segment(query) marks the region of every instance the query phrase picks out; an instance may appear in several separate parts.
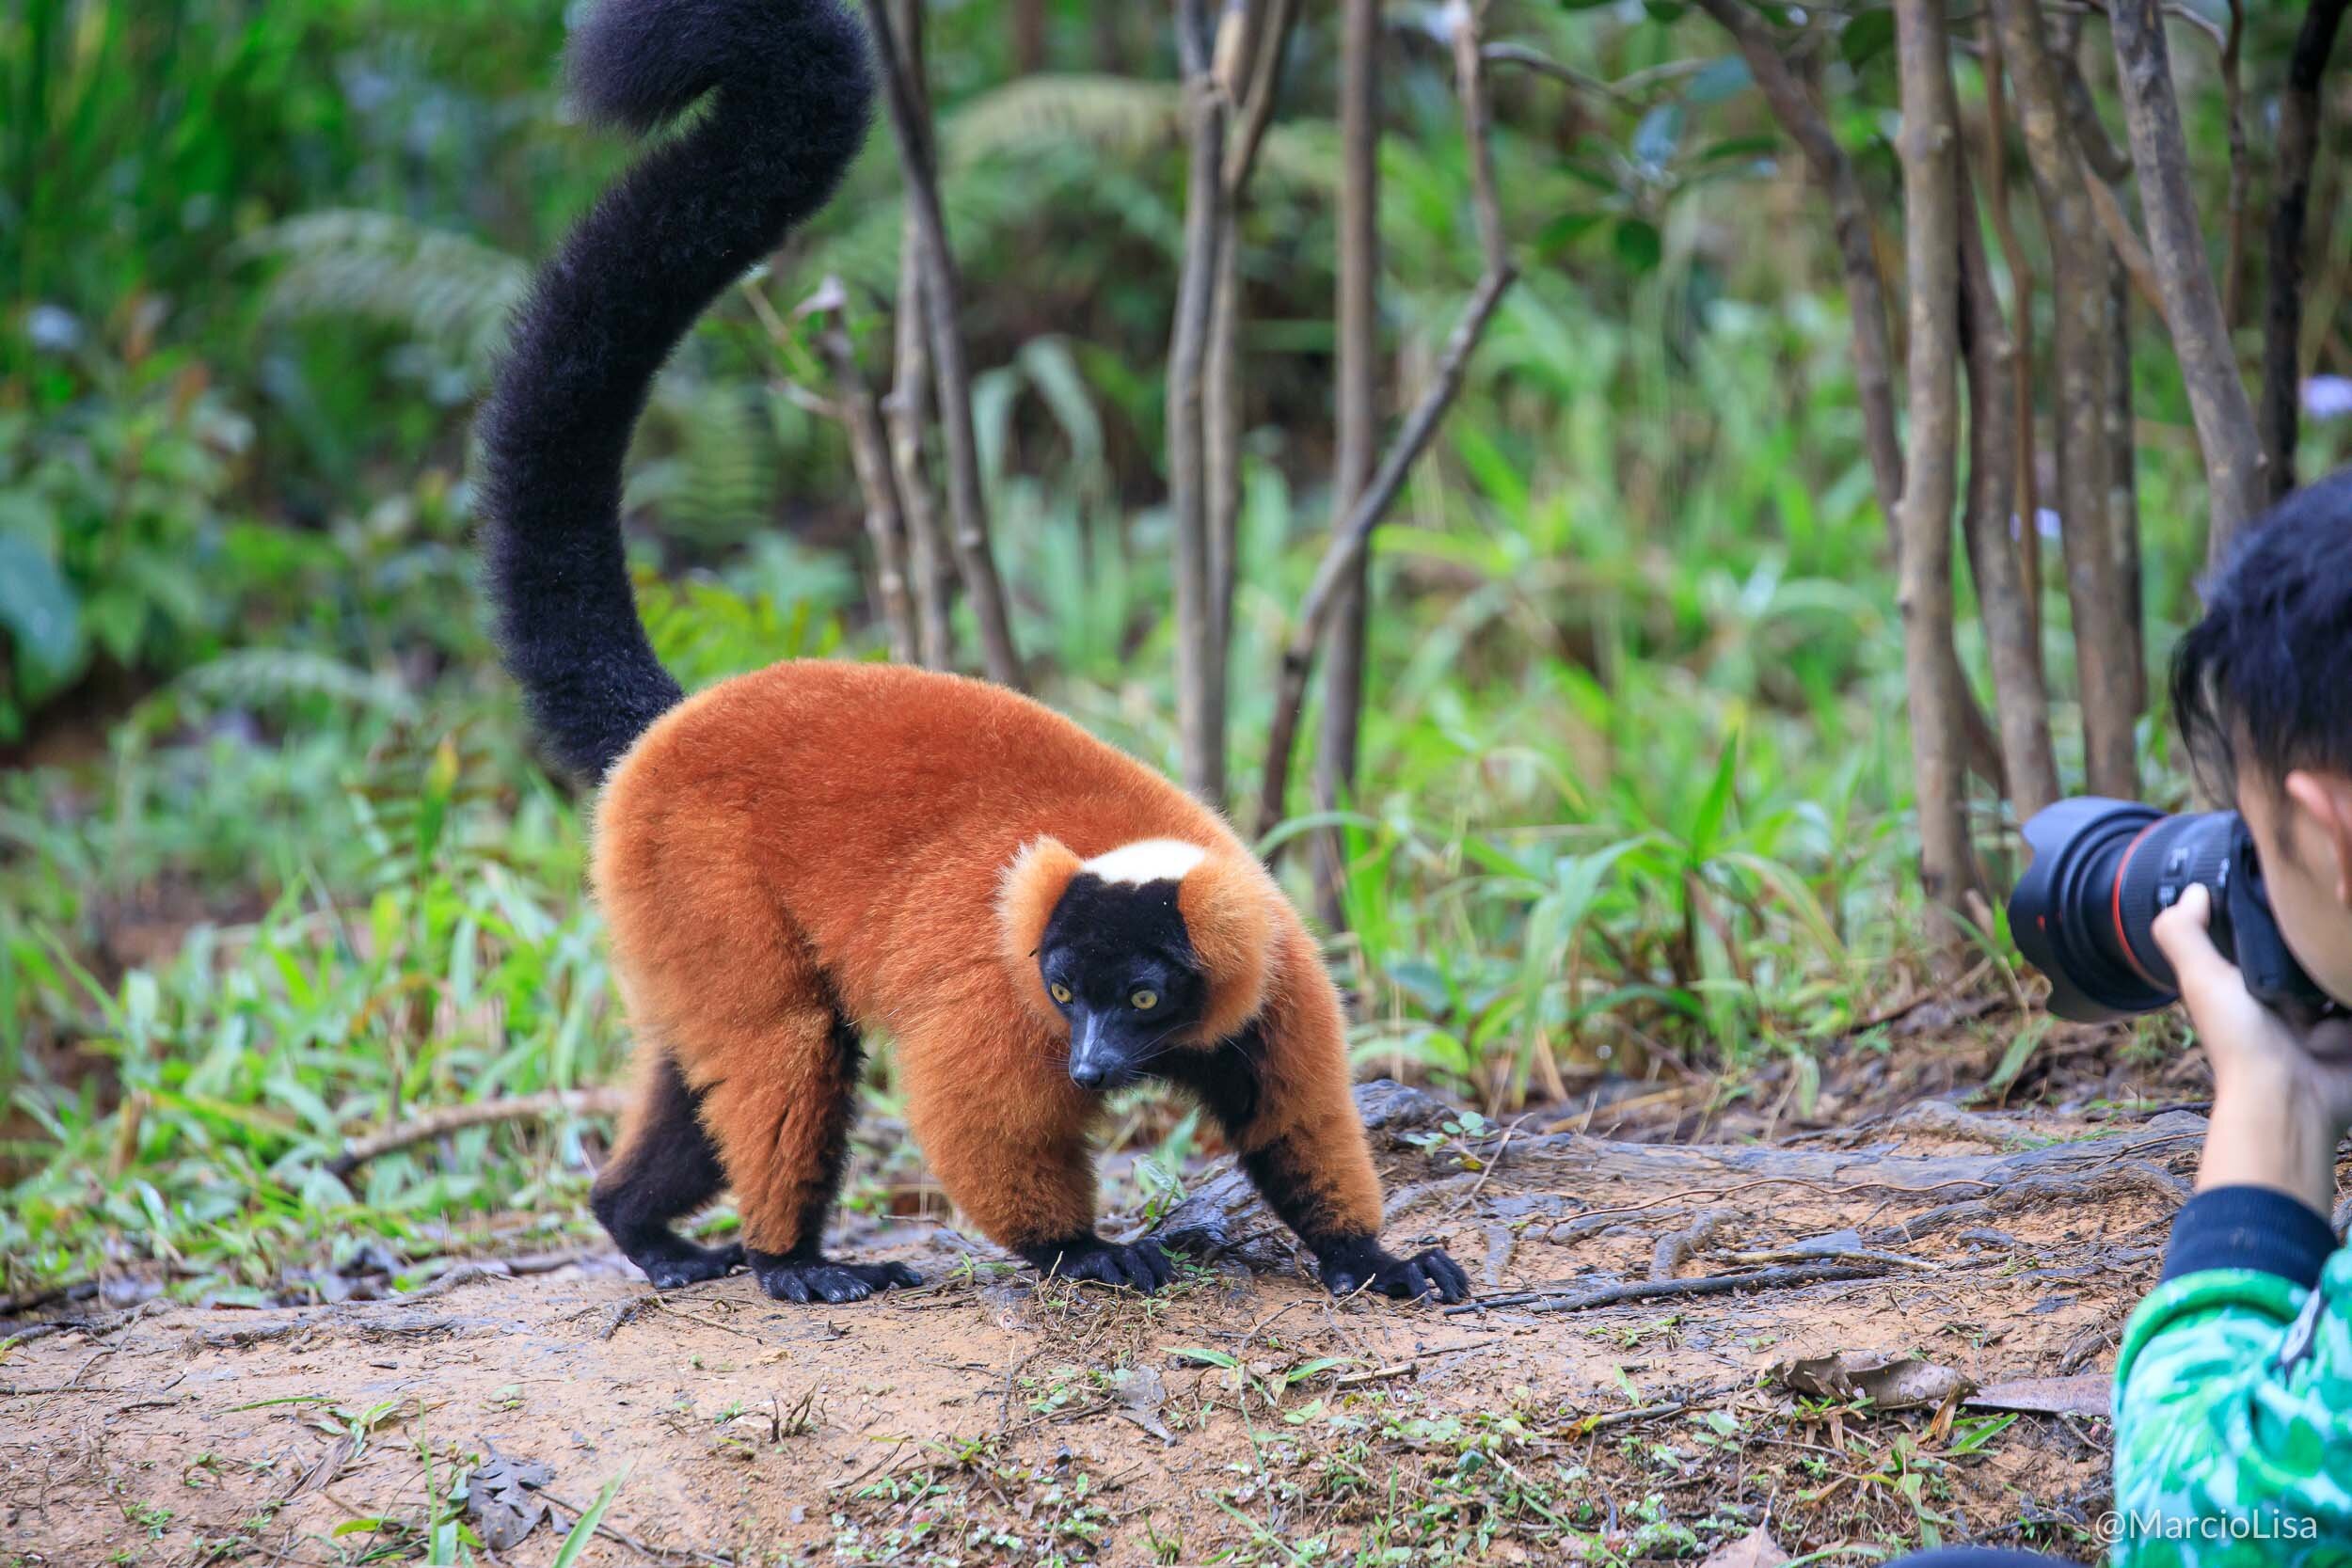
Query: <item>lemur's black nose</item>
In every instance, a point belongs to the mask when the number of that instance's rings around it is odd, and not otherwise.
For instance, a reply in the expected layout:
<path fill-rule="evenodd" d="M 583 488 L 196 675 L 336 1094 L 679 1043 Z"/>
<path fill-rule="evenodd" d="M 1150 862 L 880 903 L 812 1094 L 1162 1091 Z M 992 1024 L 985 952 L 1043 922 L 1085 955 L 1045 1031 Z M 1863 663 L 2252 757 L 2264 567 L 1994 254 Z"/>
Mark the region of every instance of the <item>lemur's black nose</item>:
<path fill-rule="evenodd" d="M 1073 1063 L 1070 1069 L 1070 1075 L 1073 1083 L 1082 1088 L 1092 1089 L 1101 1086 L 1107 1077 L 1106 1069 L 1098 1062 Z"/>

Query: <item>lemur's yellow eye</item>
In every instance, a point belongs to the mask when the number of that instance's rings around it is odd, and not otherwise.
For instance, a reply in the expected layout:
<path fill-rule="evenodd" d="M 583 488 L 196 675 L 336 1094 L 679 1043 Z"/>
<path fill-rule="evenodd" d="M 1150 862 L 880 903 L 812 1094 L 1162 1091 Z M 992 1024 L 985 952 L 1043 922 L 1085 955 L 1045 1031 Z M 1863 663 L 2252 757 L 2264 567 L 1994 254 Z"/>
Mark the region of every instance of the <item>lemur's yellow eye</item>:
<path fill-rule="evenodd" d="M 1148 990 L 1139 990 L 1131 995 L 1131 1004 L 1136 1010 L 1149 1010 L 1156 1006 L 1159 999 L 1155 991 Z"/>
<path fill-rule="evenodd" d="M 1049 988 L 1050 994 L 1057 1004 L 1067 1006 L 1073 1001 L 1073 994 L 1067 987 L 1059 983 L 1052 983 Z"/>

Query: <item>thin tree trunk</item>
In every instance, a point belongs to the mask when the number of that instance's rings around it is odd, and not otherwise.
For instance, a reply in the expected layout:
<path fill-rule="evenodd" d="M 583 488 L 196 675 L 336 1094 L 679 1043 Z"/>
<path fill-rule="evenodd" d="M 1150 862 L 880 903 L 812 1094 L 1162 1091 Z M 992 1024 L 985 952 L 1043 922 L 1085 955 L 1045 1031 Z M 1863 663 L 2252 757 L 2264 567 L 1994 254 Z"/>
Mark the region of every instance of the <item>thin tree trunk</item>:
<path fill-rule="evenodd" d="M 1222 804 L 1227 790 L 1230 678 L 1234 604 L 1238 582 L 1238 539 L 1242 497 L 1242 451 L 1246 404 L 1241 365 L 1242 280 L 1240 275 L 1239 192 L 1230 192 L 1226 204 L 1227 228 L 1217 250 L 1212 310 L 1209 323 L 1203 405 L 1207 529 L 1206 550 L 1207 595 L 1203 685 L 1210 713 L 1203 722 L 1215 735 L 1216 794 L 1206 798 Z"/>
<path fill-rule="evenodd" d="M 1236 11 L 1236 0 L 1228 0 L 1227 33 L 1220 38 L 1216 62 L 1221 86 L 1233 109 L 1223 172 L 1225 230 L 1218 250 L 1215 304 L 1211 318 L 1204 404 L 1208 472 L 1209 669 L 1204 679 L 1213 705 L 1220 767 L 1220 801 L 1231 763 L 1227 755 L 1234 607 L 1238 577 L 1238 538 L 1243 492 L 1242 451 L 1246 407 L 1239 337 L 1246 313 L 1240 272 L 1240 232 L 1258 151 L 1272 116 L 1282 57 L 1298 15 L 1299 0 L 1255 0 Z"/>
<path fill-rule="evenodd" d="M 2306 227 L 2322 107 L 2319 87 L 2346 8 L 2344 0 L 2311 0 L 2292 52 L 2280 103 L 2277 162 L 2278 192 L 2268 237 L 2268 296 L 2265 314 L 2261 423 L 2266 455 L 2268 493 L 2274 501 L 2294 489 L 2296 448 L 2299 432 L 2300 369 Z"/>
<path fill-rule="evenodd" d="M 2014 425 L 2014 483 L 2015 548 L 2025 587 L 2032 649 L 2038 675 L 2046 669 L 2042 641 L 2040 504 L 2037 459 L 2032 304 L 2035 292 L 2035 274 L 2016 230 L 2010 196 L 2007 136 L 2010 120 L 1996 24 L 1989 8 L 1979 13 L 1979 29 L 1987 112 L 1986 190 L 1993 221 L 2010 277 L 2017 314 L 2012 334 L 2014 390 L 2010 402 Z"/>
<path fill-rule="evenodd" d="M 2029 816 L 2058 799 L 2058 777 L 2033 606 L 2010 532 L 2018 455 L 2014 442 L 2015 346 L 1988 265 L 1972 188 L 1963 163 L 1957 178 L 1963 340 L 1968 376 L 1968 483 L 1964 531 L 1994 678 L 2009 797 L 2021 816 Z"/>
<path fill-rule="evenodd" d="M 931 378 L 928 347 L 930 332 L 911 213 L 902 234 L 900 274 L 895 324 L 896 351 L 893 389 L 882 401 L 882 411 L 890 434 L 890 453 L 907 536 L 909 570 L 915 606 L 917 657 L 924 667 L 943 671 L 955 667 L 952 619 L 952 564 L 926 464 L 925 440 Z"/>
<path fill-rule="evenodd" d="M 2171 76 L 2161 0 L 2112 0 L 2109 16 L 2127 127 L 2168 325 L 2179 358 L 2208 478 L 2211 519 L 2207 557 L 2218 561 L 2239 531 L 2266 504 L 2265 458 L 2217 298 L 2190 184 L 2185 146 Z"/>
<path fill-rule="evenodd" d="M 2114 579 L 2122 607 L 2123 629 L 2128 641 L 2127 666 L 2134 676 L 2134 712 L 2146 712 L 2149 697 L 2144 629 L 2144 594 L 2137 485 L 2137 427 L 2132 379 L 2131 333 L 2131 290 L 2122 260 L 2109 257 L 2106 300 L 2106 329 L 2110 366 L 2106 381 L 2105 429 L 2108 488 L 2107 521 Z"/>
<path fill-rule="evenodd" d="M 1893 367 L 1884 288 L 1874 246 L 1871 221 L 1855 170 L 1806 89 L 1788 65 L 1782 45 L 1743 0 L 1698 0 L 1699 6 L 1729 32 L 1781 127 L 1799 146 L 1829 202 L 1853 323 L 1853 356 L 1867 447 L 1879 500 L 1892 535 L 1900 537 L 1896 519 L 1904 480 L 1902 446 L 1898 432 Z"/>
<path fill-rule="evenodd" d="M 953 255 L 939 196 L 926 91 L 914 72 L 922 60 L 919 45 L 902 52 L 887 0 L 866 0 L 866 9 L 882 68 L 885 100 L 896 137 L 921 269 L 934 381 L 947 470 L 951 543 L 964 591 L 977 624 L 985 669 L 992 680 L 1019 690 L 1024 676 L 990 543 L 972 410 L 970 377 L 964 356 Z M 921 11 L 912 5 L 905 11 L 912 24 Z"/>
<path fill-rule="evenodd" d="M 1335 386 L 1336 458 L 1332 483 L 1334 532 L 1363 495 L 1378 459 L 1380 364 L 1378 348 L 1380 70 L 1381 6 L 1378 0 L 1343 0 L 1341 115 L 1343 157 L 1338 218 Z M 1364 651 L 1368 631 L 1368 554 L 1342 577 L 1326 645 L 1325 707 L 1313 777 L 1313 800 L 1318 810 L 1331 811 L 1348 798 L 1359 756 Z M 1320 916 L 1336 929 L 1343 918 L 1343 834 L 1330 828 L 1313 838 L 1313 879 Z"/>
<path fill-rule="evenodd" d="M 1897 140 L 1903 168 L 1909 312 L 1907 395 L 1911 435 L 1902 499 L 1899 601 L 1902 617 L 1924 889 L 1931 905 L 1950 914 L 1969 914 L 1968 894 L 1979 890 L 1964 809 L 1964 730 L 1958 691 L 1947 675 L 1953 637 L 1952 519 L 1957 485 L 1960 238 L 1958 234 L 1960 142 L 1941 0 L 1895 0 L 1902 126 Z M 1947 933 L 1955 945 L 1961 930 L 1955 923 Z"/>
<path fill-rule="evenodd" d="M 1029 75 L 1044 71 L 1047 62 L 1047 0 L 1012 0 L 1012 34 L 1015 70 L 1019 74 Z"/>
<path fill-rule="evenodd" d="M 2061 81 L 2035 0 L 1992 0 L 2024 140 L 2052 253 L 2057 467 L 2068 593 L 2073 610 L 2088 784 L 2094 793 L 2130 799 L 2135 791 L 2138 673 L 2131 666 L 2131 638 L 2108 546 L 2106 381 L 2110 368 L 2106 334 L 2106 247 L 2082 181 L 2082 162 L 2071 140 Z"/>
<path fill-rule="evenodd" d="M 1885 294 L 1873 227 L 1857 175 L 1810 94 L 1789 67 L 1784 46 L 1743 0 L 1699 0 L 1700 7 L 1729 32 L 1784 132 L 1797 142 L 1829 202 L 1852 319 L 1855 375 L 1876 493 L 1888 527 L 1891 551 L 1899 561 L 1901 538 L 1898 514 L 1904 481 Z M 2005 770 L 1993 727 L 1963 681 L 1955 653 L 1947 677 L 1961 692 L 1967 759 L 1998 789 Z"/>
<path fill-rule="evenodd" d="M 840 314 L 846 293 L 837 277 L 828 277 L 818 297 L 825 319 L 819 333 L 819 345 L 833 371 L 836 404 L 850 441 L 854 470 L 866 503 L 866 527 L 876 562 L 876 587 L 894 660 L 904 664 L 917 661 L 919 641 L 908 575 L 905 529 L 891 457 L 889 436 Z"/>
<path fill-rule="evenodd" d="M 2227 246 L 2220 302 L 2225 327 L 2233 330 L 2238 321 L 2242 297 L 2250 176 L 2244 116 L 2242 79 L 2242 57 L 2246 19 L 2244 0 L 2229 0 L 2229 22 L 2220 64 L 2224 93 L 2229 159 L 2229 174 L 2226 199 Z"/>
<path fill-rule="evenodd" d="M 1505 245 L 1492 160 L 1479 9 L 1460 8 L 1454 45 L 1456 79 L 1471 164 L 1473 209 L 1485 254 L 1483 276 L 1438 356 L 1435 370 L 1343 525 L 1336 527 L 1298 610 L 1295 626 L 1279 661 L 1260 804 L 1260 830 L 1271 827 L 1284 816 L 1291 762 L 1309 676 L 1345 583 L 1356 575 L 1375 531 L 1460 388 L 1469 361 L 1517 274 Z"/>
<path fill-rule="evenodd" d="M 1231 227 L 1223 172 L 1228 106 L 1213 74 L 1212 34 L 1203 0 L 1178 0 L 1176 28 L 1184 77 L 1190 148 L 1184 245 L 1167 375 L 1166 445 L 1174 540 L 1177 705 L 1182 773 L 1187 787 L 1206 802 L 1221 803 L 1224 791 L 1221 693 L 1212 693 L 1210 540 L 1210 464 L 1206 431 L 1208 358 L 1221 250 Z"/>

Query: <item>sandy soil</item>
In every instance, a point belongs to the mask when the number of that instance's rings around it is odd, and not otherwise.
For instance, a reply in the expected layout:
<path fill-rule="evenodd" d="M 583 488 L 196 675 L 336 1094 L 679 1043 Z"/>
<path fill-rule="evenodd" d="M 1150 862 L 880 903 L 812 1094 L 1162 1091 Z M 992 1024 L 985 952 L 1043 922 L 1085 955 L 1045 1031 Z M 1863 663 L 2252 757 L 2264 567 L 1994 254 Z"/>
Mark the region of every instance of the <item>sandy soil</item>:
<path fill-rule="evenodd" d="M 2105 1419 L 2026 1414 L 2001 1427 L 1952 1401 L 1906 1411 L 1790 1392 L 1771 1372 L 1788 1359 L 1861 1351 L 1913 1354 L 1979 1384 L 2105 1371 L 2129 1307 L 2151 1286 L 2194 1128 L 1915 1116 L 1867 1133 L 1789 1142 L 1781 1153 L 1836 1166 L 1836 1179 L 1758 1176 L 1702 1153 L 1651 1169 L 1639 1149 L 1561 1134 L 1526 1165 L 1504 1139 L 1431 1148 L 1430 1133 L 1388 1130 L 1392 1242 L 1442 1240 L 1500 1306 L 1451 1314 L 1373 1302 L 1331 1303 L 1295 1265 L 1254 1273 L 1229 1258 L 1152 1301 L 1012 1274 L 942 1227 L 897 1225 L 869 1239 L 932 1280 L 924 1291 L 822 1310 L 766 1301 L 744 1275 L 658 1298 L 619 1260 L 596 1257 L 528 1277 L 452 1273 L 423 1298 L 263 1312 L 148 1307 L 33 1338 L 0 1358 L 0 1565 L 426 1560 L 428 1520 L 463 1513 L 451 1493 L 469 1478 L 478 1505 L 517 1498 L 530 1531 L 485 1561 L 548 1565 L 579 1511 L 618 1484 L 582 1563 L 820 1561 L 943 1563 L 1692 1561 L 1761 1528 L 1790 1553 L 1945 1540 L 2024 1541 L 2089 1560 L 2088 1521 L 2105 1506 Z M 1956 1197 L 1992 1200 L 1883 1260 L 1845 1259 L 1871 1275 L 1561 1312 L 1510 1295 L 1651 1280 L 1661 1239 L 1696 1238 L 1665 1272 L 1686 1278 L 1787 1265 L 1791 1243 L 1884 1226 Z M 1987 1164 L 2025 1147 L 2106 1136 L 2077 1199 L 2000 1200 L 2029 1186 Z M 497 1459 L 547 1467 L 540 1488 L 498 1486 Z M 1923 1183 L 1942 1160 L 1974 1159 L 1996 1175 Z"/>

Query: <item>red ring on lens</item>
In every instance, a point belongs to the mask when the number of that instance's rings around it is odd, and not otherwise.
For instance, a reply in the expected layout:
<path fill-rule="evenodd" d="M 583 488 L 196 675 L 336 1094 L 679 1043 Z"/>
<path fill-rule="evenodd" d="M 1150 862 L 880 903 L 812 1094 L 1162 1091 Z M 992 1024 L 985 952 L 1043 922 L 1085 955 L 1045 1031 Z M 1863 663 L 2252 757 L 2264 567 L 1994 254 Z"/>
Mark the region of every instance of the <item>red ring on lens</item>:
<path fill-rule="evenodd" d="M 2121 895 L 2131 859 L 2146 837 L 2167 818 L 2159 817 L 2152 821 L 2134 837 L 2118 864 L 2110 901 L 2112 920 L 2120 946 L 2132 969 L 2149 985 L 2160 990 L 2168 989 L 2145 969 L 2139 961 L 2126 932 L 2121 908 Z"/>

